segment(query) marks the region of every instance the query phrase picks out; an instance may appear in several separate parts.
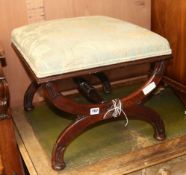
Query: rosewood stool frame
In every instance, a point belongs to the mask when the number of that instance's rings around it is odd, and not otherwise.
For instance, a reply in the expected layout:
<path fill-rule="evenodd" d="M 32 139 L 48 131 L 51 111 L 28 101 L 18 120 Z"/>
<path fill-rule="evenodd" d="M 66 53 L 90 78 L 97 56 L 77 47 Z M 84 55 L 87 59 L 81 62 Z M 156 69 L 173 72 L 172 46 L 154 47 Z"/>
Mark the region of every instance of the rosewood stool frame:
<path fill-rule="evenodd" d="M 53 169 L 58 170 L 62 170 L 65 166 L 64 157 L 64 153 L 67 147 L 72 141 L 74 139 L 88 128 L 88 127 L 104 120 L 109 120 L 114 118 L 112 112 L 109 112 L 105 118 L 105 114 L 113 107 L 112 101 L 104 102 L 97 104 L 79 104 L 73 101 L 62 95 L 62 94 L 55 81 L 66 78 L 72 78 L 90 73 L 91 74 L 118 67 L 135 65 L 139 64 L 150 63 L 153 65 L 153 72 L 149 78 L 142 87 L 125 97 L 117 99 L 122 105 L 122 109 L 125 113 L 129 120 L 141 120 L 147 122 L 152 125 L 154 132 L 154 136 L 157 140 L 161 140 L 165 139 L 165 130 L 163 121 L 157 113 L 151 109 L 142 105 L 143 100 L 147 97 L 154 88 L 158 85 L 162 78 L 164 71 L 165 65 L 165 61 L 171 57 L 171 55 L 162 56 L 139 60 L 108 66 L 101 67 L 88 70 L 71 73 L 49 77 L 43 78 L 37 78 L 23 58 L 22 60 L 28 67 L 33 78 L 33 80 L 25 93 L 24 100 L 24 109 L 28 111 L 33 109 L 32 101 L 34 96 L 39 87 L 43 89 L 45 98 L 60 110 L 73 114 L 77 116 L 76 120 L 71 124 L 63 131 L 60 134 L 53 148 L 52 157 L 52 165 Z M 147 93 L 144 93 L 144 89 L 153 83 L 156 86 Z M 91 109 L 99 109 L 98 113 L 94 115 L 90 114 Z"/>

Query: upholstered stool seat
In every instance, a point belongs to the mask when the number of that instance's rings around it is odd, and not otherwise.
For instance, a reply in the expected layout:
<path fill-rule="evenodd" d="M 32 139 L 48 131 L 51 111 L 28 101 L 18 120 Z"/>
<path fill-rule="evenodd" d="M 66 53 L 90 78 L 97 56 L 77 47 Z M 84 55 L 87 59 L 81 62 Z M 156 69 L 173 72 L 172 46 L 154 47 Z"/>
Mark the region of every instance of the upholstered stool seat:
<path fill-rule="evenodd" d="M 82 70 L 103 66 L 142 59 L 157 56 L 170 54 L 171 50 L 168 41 L 162 37 L 148 30 L 130 23 L 122 21 L 121 20 L 102 16 L 91 16 L 89 17 L 81 17 L 65 19 L 61 19 L 46 21 L 25 26 L 15 29 L 12 33 L 12 42 L 21 53 L 28 64 L 37 77 L 41 78 L 61 74 Z"/>
<path fill-rule="evenodd" d="M 142 120 L 151 124 L 154 130 L 154 136 L 157 140 L 161 140 L 165 139 L 165 133 L 164 124 L 159 115 L 151 109 L 142 105 L 143 100 L 157 87 L 163 75 L 165 66 L 164 62 L 171 57 L 171 50 L 168 41 L 164 38 L 148 30 L 130 23 L 109 17 L 99 16 L 90 16 L 88 17 L 80 17 L 65 19 L 61 19 L 46 21 L 28 25 L 15 29 L 12 33 L 12 42 L 16 49 L 21 55 L 22 60 L 26 68 L 32 77 L 32 82 L 25 93 L 24 100 L 24 108 L 28 111 L 33 109 L 32 101 L 35 93 L 40 86 L 43 89 L 45 98 L 56 106 L 60 110 L 71 113 L 77 116 L 76 120 L 63 131 L 61 133 L 54 146 L 52 154 L 52 167 L 56 170 L 62 170 L 65 166 L 64 157 L 64 153 L 67 147 L 71 142 L 75 138 L 89 127 L 104 120 L 114 119 L 121 116 L 128 122 L 128 119 L 138 120 Z M 90 74 L 97 75 L 105 84 L 105 88 L 108 83 L 108 79 L 102 72 L 124 66 L 138 65 L 145 63 L 153 64 L 153 71 L 150 72 L 149 78 L 142 87 L 127 96 L 109 101 L 102 100 L 96 93 L 91 93 L 93 88 L 82 79 L 81 75 Z M 62 94 L 57 82 L 65 78 L 73 78 L 77 84 L 82 84 L 82 90 L 90 95 L 96 99 L 96 103 L 92 104 L 80 104 L 66 97 Z"/>

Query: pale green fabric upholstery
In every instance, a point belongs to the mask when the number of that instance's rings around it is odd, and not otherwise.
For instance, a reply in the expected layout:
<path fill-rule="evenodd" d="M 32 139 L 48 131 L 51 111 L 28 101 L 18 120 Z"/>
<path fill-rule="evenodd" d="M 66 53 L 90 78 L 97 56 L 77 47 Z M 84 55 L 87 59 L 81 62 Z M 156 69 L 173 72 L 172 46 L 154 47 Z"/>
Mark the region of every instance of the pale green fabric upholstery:
<path fill-rule="evenodd" d="M 86 17 L 68 18 L 41 22 L 21 27 L 12 31 L 12 42 L 22 54 L 24 58 L 38 78 L 41 78 L 53 75 L 62 74 L 75 71 L 93 68 L 101 66 L 136 60 L 157 56 L 171 54 L 171 50 L 168 41 L 164 38 L 144 28 L 113 18 L 101 16 L 90 16 Z"/>

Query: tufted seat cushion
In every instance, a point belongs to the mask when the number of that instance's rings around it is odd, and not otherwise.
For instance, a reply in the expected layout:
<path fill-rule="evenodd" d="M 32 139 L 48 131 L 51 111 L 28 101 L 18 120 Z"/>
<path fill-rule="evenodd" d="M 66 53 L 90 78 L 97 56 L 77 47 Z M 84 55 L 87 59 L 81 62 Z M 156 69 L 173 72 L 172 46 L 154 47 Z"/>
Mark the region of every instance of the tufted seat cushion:
<path fill-rule="evenodd" d="M 151 57 L 171 54 L 171 50 L 168 41 L 164 38 L 148 30 L 133 24 L 120 20 L 108 17 L 100 16 L 90 16 L 86 17 L 81 17 L 61 19 L 40 22 L 24 26 L 13 30 L 12 35 L 12 42 L 20 52 L 32 70 L 38 78 L 40 78 L 77 71 L 103 66 L 124 62 L 133 61 Z"/>

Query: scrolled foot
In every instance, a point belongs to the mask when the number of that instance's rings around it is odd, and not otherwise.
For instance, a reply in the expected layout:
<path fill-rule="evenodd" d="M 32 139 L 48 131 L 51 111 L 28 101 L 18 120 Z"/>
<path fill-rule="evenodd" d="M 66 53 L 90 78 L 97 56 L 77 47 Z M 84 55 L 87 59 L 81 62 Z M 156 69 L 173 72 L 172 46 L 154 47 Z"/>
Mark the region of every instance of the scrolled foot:
<path fill-rule="evenodd" d="M 24 98 L 24 110 L 26 111 L 30 111 L 34 109 L 34 107 L 32 103 L 34 95 L 39 87 L 41 86 L 39 85 L 34 81 L 29 85 L 29 86 L 25 93 Z"/>
<path fill-rule="evenodd" d="M 159 122 L 157 122 L 154 128 L 154 138 L 159 141 L 162 141 L 166 139 L 165 128 L 164 129 L 164 124 L 162 120 L 159 120 Z"/>
<path fill-rule="evenodd" d="M 102 115 L 98 115 L 93 117 L 91 116 L 83 117 L 80 119 L 71 124 L 62 132 L 61 133 L 58 138 L 55 145 L 54 146 L 52 156 L 52 166 L 54 170 L 61 170 L 65 167 L 64 156 L 65 151 L 69 144 L 77 137 L 83 132 L 90 126 L 93 125 L 98 122 L 104 120 Z"/>
<path fill-rule="evenodd" d="M 164 122 L 163 121 L 160 117 L 155 111 L 148 107 L 141 105 L 135 105 L 127 109 L 127 112 L 129 119 L 134 120 L 141 120 L 147 122 L 152 126 L 154 131 L 154 135 L 153 135 L 156 140 L 161 141 L 165 139 L 166 138 Z"/>
<path fill-rule="evenodd" d="M 65 162 L 55 162 L 52 164 L 52 168 L 57 171 L 63 170 L 66 166 Z"/>
<path fill-rule="evenodd" d="M 32 111 L 34 108 L 34 106 L 32 105 L 24 105 L 24 110 L 30 112 L 28 111 Z"/>
<path fill-rule="evenodd" d="M 63 170 L 64 169 L 66 165 L 64 161 L 64 155 L 65 149 L 66 147 L 62 144 L 58 145 L 57 142 L 53 149 L 52 158 L 52 168 L 57 171 Z"/>
<path fill-rule="evenodd" d="M 154 138 L 159 141 L 162 141 L 166 139 L 166 137 L 165 133 L 161 133 L 163 134 L 154 134 Z"/>

